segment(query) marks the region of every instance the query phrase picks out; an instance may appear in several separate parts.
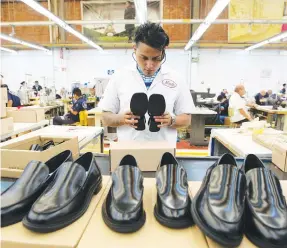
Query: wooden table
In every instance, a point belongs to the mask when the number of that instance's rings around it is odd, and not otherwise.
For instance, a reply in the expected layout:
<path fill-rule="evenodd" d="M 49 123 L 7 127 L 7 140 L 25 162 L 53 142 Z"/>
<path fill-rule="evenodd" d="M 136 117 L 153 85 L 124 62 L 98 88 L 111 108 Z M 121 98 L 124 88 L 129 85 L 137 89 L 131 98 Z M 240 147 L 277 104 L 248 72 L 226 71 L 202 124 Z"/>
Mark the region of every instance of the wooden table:
<path fill-rule="evenodd" d="M 48 125 L 49 123 L 49 121 L 48 120 L 44 120 L 36 123 L 15 123 L 13 124 L 14 128 L 14 130 L 12 133 L 1 135 L 1 142 L 2 140 L 4 141 L 7 139 L 11 138 L 11 137 L 27 131 L 33 131 L 44 127 Z"/>
<path fill-rule="evenodd" d="M 286 132 L 287 132 L 287 108 L 285 108 L 279 107 L 278 110 L 271 109 L 274 107 L 272 106 L 258 106 L 250 108 L 251 112 L 255 113 L 256 114 L 261 114 L 267 118 L 267 122 L 271 124 L 275 119 L 275 126 L 277 130 L 282 130 Z"/>
<path fill-rule="evenodd" d="M 238 157 L 245 157 L 251 153 L 256 155 L 260 158 L 271 159 L 272 157 L 272 150 L 268 149 L 252 140 L 252 133 L 247 133 L 245 134 L 239 133 L 239 129 L 213 129 L 211 133 L 211 138 L 209 146 L 209 152 L 210 156 L 220 156 L 227 152 L 231 153 Z M 283 132 L 273 129 L 269 129 L 268 132 L 269 133 L 279 134 Z"/>

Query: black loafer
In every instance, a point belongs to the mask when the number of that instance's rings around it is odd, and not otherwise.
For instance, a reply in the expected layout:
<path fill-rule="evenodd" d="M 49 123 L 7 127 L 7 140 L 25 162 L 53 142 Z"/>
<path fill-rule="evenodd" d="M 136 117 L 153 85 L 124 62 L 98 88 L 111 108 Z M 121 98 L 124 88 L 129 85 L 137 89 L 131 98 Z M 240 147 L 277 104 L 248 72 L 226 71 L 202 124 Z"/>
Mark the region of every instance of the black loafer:
<path fill-rule="evenodd" d="M 143 208 L 143 179 L 142 174 L 140 170 L 137 166 L 135 158 L 130 155 L 126 155 L 122 160 L 119 166 L 113 174 L 112 177 L 112 185 L 106 199 L 102 206 L 102 217 L 106 225 L 111 229 L 117 232 L 122 233 L 129 233 L 134 232 L 138 230 L 144 225 L 146 218 L 145 212 Z"/>
<path fill-rule="evenodd" d="M 225 247 L 233 247 L 238 246 L 241 242 L 243 237 L 244 219 L 244 208 L 245 198 L 246 180 L 243 171 L 239 169 L 233 156 L 229 154 L 225 154 L 220 158 L 218 162 L 209 168 L 199 190 L 193 200 L 192 207 L 192 214 L 194 222 L 203 232 L 207 236 Z"/>
<path fill-rule="evenodd" d="M 45 163 L 37 161 L 33 161 L 29 162 L 20 178 L 12 185 L 1 194 L 1 227 L 7 226 L 21 221 L 25 215 L 29 212 L 33 204 L 46 188 L 53 179 L 57 171 L 62 164 L 72 162 L 72 152 L 67 150 L 63 152 L 52 158 Z"/>
<path fill-rule="evenodd" d="M 132 97 L 130 105 L 131 113 L 132 111 L 133 115 L 138 116 L 140 117 L 136 126 L 135 130 L 141 131 L 145 130 L 145 124 L 146 122 L 145 115 L 147 111 L 148 107 L 148 99 L 146 94 L 144 93 L 135 93 Z"/>
<path fill-rule="evenodd" d="M 259 247 L 266 248 L 287 248 L 287 209 L 285 197 L 284 197 L 280 183 L 277 177 L 268 169 L 264 165 L 258 157 L 252 154 L 251 154 L 246 157 L 243 167 L 246 175 L 247 185 L 245 219 L 245 234 L 250 241 Z"/>
<path fill-rule="evenodd" d="M 157 126 L 161 123 L 156 122 L 154 117 L 157 116 L 162 116 L 164 113 L 166 108 L 166 104 L 164 96 L 160 94 L 153 94 L 149 97 L 148 108 L 148 113 L 150 117 L 149 120 L 148 125 L 149 123 L 149 131 L 152 132 L 156 132 L 160 131 L 160 128 Z"/>
<path fill-rule="evenodd" d="M 193 225 L 192 217 L 190 211 L 191 202 L 189 194 L 188 187 L 187 175 L 185 170 L 183 166 L 179 165 L 174 157 L 171 153 L 165 153 L 162 158 L 160 165 L 156 173 L 157 198 L 157 202 L 154 208 L 154 215 L 158 222 L 165 226 L 176 229 L 189 227 Z"/>
<path fill-rule="evenodd" d="M 86 211 L 94 194 L 97 194 L 100 190 L 102 186 L 102 176 L 94 158 L 93 154 L 89 152 L 83 155 L 71 164 L 63 164 L 60 168 L 55 179 L 33 205 L 29 213 L 23 220 L 23 225 L 30 230 L 43 233 L 52 232 L 65 227 L 71 224 L 83 215 Z"/>

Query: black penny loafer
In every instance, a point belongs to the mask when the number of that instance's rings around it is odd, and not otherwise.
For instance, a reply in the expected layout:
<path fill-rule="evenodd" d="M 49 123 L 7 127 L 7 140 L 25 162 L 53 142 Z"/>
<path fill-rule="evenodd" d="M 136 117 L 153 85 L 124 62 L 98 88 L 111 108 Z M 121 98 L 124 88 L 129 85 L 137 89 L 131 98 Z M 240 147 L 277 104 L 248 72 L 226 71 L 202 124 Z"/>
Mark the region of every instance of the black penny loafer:
<path fill-rule="evenodd" d="M 285 197 L 284 197 L 280 183 L 277 177 L 268 169 L 264 165 L 258 157 L 252 154 L 251 154 L 246 157 L 243 167 L 246 175 L 247 185 L 245 219 L 245 234 L 249 240 L 257 246 L 263 248 L 287 248 L 287 209 Z"/>
<path fill-rule="evenodd" d="M 53 179 L 57 171 L 62 164 L 72 162 L 72 155 L 71 151 L 66 150 L 44 163 L 37 161 L 33 161 L 29 162 L 21 176 L 18 180 L 1 194 L 1 227 L 7 226 L 21 221 L 28 212 L 33 204 L 46 188 Z"/>
<path fill-rule="evenodd" d="M 108 227 L 114 231 L 121 233 L 129 233 L 134 232 L 138 230 L 144 225 L 146 218 L 145 212 L 143 208 L 143 194 L 144 190 L 143 185 L 143 179 L 142 174 L 140 170 L 137 166 L 135 158 L 130 155 L 126 155 L 122 160 L 118 168 L 114 172 L 112 176 L 112 185 L 110 189 L 106 199 L 102 206 L 102 217 L 105 223 Z"/>
<path fill-rule="evenodd" d="M 224 154 L 219 160 L 219 161 L 209 168 L 199 190 L 193 200 L 192 207 L 192 212 L 193 220 L 202 231 L 207 236 L 225 247 L 233 247 L 238 246 L 241 242 L 243 237 L 244 219 L 244 208 L 245 198 L 246 180 L 243 171 L 239 169 L 233 156 L 229 154 Z"/>
<path fill-rule="evenodd" d="M 63 164 L 59 169 L 55 179 L 46 189 L 33 205 L 28 215 L 23 218 L 23 225 L 30 230 L 43 233 L 52 232 L 65 227 L 71 224 L 83 215 L 86 211 L 94 194 L 97 194 L 100 190 L 102 186 L 102 176 L 94 158 L 93 154 L 89 152 L 83 155 L 71 164 Z"/>
<path fill-rule="evenodd" d="M 183 166 L 179 165 L 174 157 L 171 153 L 165 153 L 162 158 L 160 165 L 156 173 L 157 201 L 157 202 L 154 208 L 154 215 L 158 222 L 167 227 L 176 229 L 189 227 L 193 225 L 192 217 L 190 211 L 191 202 L 189 194 L 188 187 L 187 174 Z"/>

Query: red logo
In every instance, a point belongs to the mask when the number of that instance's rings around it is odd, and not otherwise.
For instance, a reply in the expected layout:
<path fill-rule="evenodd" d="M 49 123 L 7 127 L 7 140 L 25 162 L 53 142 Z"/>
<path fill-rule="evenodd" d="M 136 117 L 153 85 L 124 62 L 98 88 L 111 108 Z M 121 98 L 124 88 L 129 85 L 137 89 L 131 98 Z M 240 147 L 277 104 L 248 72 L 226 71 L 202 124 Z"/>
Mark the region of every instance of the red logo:
<path fill-rule="evenodd" d="M 162 81 L 162 84 L 170 88 L 174 88 L 178 86 L 177 85 L 174 81 L 167 79 L 166 79 Z"/>

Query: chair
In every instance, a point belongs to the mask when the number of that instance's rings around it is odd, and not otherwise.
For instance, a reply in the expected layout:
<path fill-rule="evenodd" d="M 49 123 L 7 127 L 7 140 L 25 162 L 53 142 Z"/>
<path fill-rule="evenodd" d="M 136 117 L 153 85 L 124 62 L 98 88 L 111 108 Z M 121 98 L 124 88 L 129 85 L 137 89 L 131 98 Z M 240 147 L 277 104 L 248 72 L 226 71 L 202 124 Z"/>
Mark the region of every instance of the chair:
<path fill-rule="evenodd" d="M 230 117 L 234 116 L 234 109 L 230 107 L 228 109 L 228 117 L 232 118 Z M 241 126 L 238 124 L 230 122 L 230 128 L 238 128 Z"/>
<path fill-rule="evenodd" d="M 82 110 L 84 111 L 80 111 L 79 114 L 79 120 L 81 121 L 71 124 L 71 126 L 88 126 L 88 111 L 86 110 Z"/>

